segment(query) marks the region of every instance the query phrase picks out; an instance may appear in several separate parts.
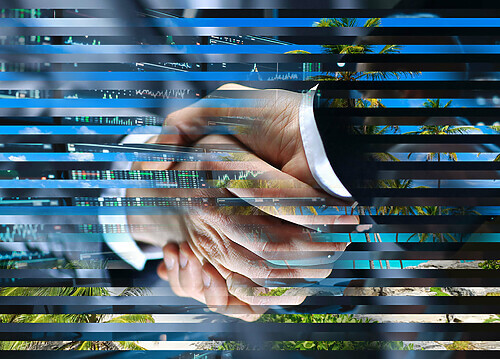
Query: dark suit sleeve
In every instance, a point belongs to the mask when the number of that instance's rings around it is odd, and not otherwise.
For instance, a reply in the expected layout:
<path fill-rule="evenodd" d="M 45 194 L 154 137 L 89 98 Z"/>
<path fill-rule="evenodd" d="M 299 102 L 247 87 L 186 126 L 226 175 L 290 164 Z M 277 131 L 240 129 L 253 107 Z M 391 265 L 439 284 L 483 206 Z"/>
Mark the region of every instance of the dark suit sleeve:
<path fill-rule="evenodd" d="M 394 232 L 410 230 L 431 233 L 487 233 L 495 229 L 491 216 L 471 215 L 473 206 L 492 206 L 499 201 L 495 188 L 476 186 L 473 179 L 498 177 L 498 163 L 487 161 L 450 161 L 450 152 L 462 157 L 464 153 L 487 153 L 495 150 L 487 137 L 494 139 L 494 135 L 479 135 L 473 131 L 450 135 L 430 134 L 406 134 L 407 128 L 380 134 L 380 129 L 397 119 L 405 119 L 397 114 L 408 109 L 376 108 L 332 107 L 334 97 L 330 95 L 333 82 L 320 82 L 314 108 L 315 120 L 329 161 L 339 179 L 370 218 L 369 222 L 386 225 L 385 230 Z M 467 113 L 468 108 L 419 108 L 411 111 L 421 111 L 425 116 L 413 116 L 414 128 L 426 125 L 438 127 L 439 122 L 457 126 L 472 125 L 460 113 Z M 376 210 L 382 208 L 389 210 L 396 207 L 405 207 L 409 209 L 423 211 L 426 215 L 394 221 L 388 216 L 375 215 Z M 433 219 L 432 209 L 442 207 L 439 216 L 452 214 L 456 216 L 464 212 L 459 220 L 450 221 Z M 434 158 L 428 159 L 427 153 L 434 153 Z M 405 181 L 411 181 L 406 187 L 402 185 Z"/>
<path fill-rule="evenodd" d="M 356 200 L 360 198 L 365 194 L 361 191 L 363 179 L 370 178 L 370 172 L 374 170 L 372 162 L 365 156 L 364 149 L 364 144 L 362 136 L 357 135 L 352 124 L 352 119 L 349 115 L 349 109 L 343 108 L 334 108 L 330 106 L 333 100 L 329 95 L 328 82 L 320 82 L 314 104 L 314 114 L 316 123 L 329 161 L 339 179 Z"/>

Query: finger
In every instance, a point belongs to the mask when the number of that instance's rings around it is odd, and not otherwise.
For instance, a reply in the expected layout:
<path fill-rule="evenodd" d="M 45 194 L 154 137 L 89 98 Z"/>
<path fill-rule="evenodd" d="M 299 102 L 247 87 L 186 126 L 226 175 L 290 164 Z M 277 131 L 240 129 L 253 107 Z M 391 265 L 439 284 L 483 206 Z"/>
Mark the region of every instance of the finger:
<path fill-rule="evenodd" d="M 179 263 L 178 259 L 179 255 L 179 250 L 177 244 L 169 243 L 163 247 L 164 261 L 158 266 L 157 271 L 158 275 L 163 279 L 168 280 L 171 288 L 174 293 L 179 296 L 187 296 L 179 282 Z"/>
<path fill-rule="evenodd" d="M 303 94 L 282 90 L 271 89 L 255 91 L 255 89 L 233 84 L 228 84 L 220 88 L 209 96 L 214 97 L 231 98 L 231 107 L 216 110 L 214 103 L 208 98 L 199 101 L 196 106 L 173 114 L 167 123 L 177 127 L 190 144 L 204 136 L 203 129 L 213 117 L 224 116 L 242 118 L 246 120 L 244 125 L 235 123 L 232 133 L 235 137 L 253 152 L 257 154 L 267 162 L 308 183 L 317 184 L 305 160 L 305 153 L 300 139 L 299 118 L 299 110 Z M 228 118 L 223 120 L 228 123 Z"/>
<path fill-rule="evenodd" d="M 277 244 L 281 243 L 284 245 L 283 250 L 289 250 L 293 247 L 297 250 L 320 251 L 328 250 L 335 251 L 340 251 L 345 249 L 346 244 L 332 243 L 311 244 L 310 236 L 303 232 L 303 228 L 291 225 L 285 227 L 282 222 L 277 221 L 275 217 L 315 230 L 321 229 L 321 225 L 353 225 L 359 223 L 359 216 L 337 215 L 297 215 L 302 209 L 300 201 L 304 199 L 315 199 L 327 198 L 330 205 L 346 205 L 347 201 L 335 199 L 282 172 L 258 158 L 249 154 L 254 159 L 249 163 L 252 170 L 266 172 L 274 180 L 294 183 L 296 188 L 287 187 L 283 188 L 226 188 L 229 192 L 247 203 L 249 209 L 259 203 L 256 199 L 263 198 L 262 190 L 266 190 L 265 195 L 274 199 L 277 206 L 258 206 L 259 210 L 273 217 L 257 216 L 252 215 L 233 221 L 237 225 L 230 226 L 221 223 L 219 228 L 226 228 L 230 232 L 225 232 L 230 238 L 245 246 L 253 243 L 242 243 L 241 240 L 247 237 L 248 229 L 244 229 L 239 223 L 254 222 L 245 224 L 266 225 L 271 229 L 266 234 L 269 240 L 274 243 L 273 250 L 278 250 Z M 232 144 L 237 146 L 237 141 L 223 136 L 209 136 L 198 143 L 205 143 Z M 226 171 L 231 168 L 231 162 L 211 162 L 201 164 L 201 166 L 211 165 L 210 170 Z M 284 211 L 279 203 L 280 197 L 288 201 L 296 198 L 298 205 Z M 224 213 L 213 214 L 215 219 L 222 218 Z M 228 207 L 222 207 L 220 211 L 226 211 Z M 203 213 L 209 213 L 210 209 L 205 209 Z M 253 246 L 250 250 L 259 250 Z"/>
<path fill-rule="evenodd" d="M 246 167 L 245 171 L 259 174 L 259 180 L 255 182 L 257 186 L 248 186 L 248 181 L 241 183 L 237 181 L 230 181 L 224 184 L 225 196 L 223 192 L 218 193 L 218 197 L 229 197 L 233 195 L 246 202 L 249 207 L 256 206 L 264 212 L 270 215 L 281 218 L 315 229 L 307 222 L 300 220 L 303 218 L 310 222 L 312 220 L 317 224 L 335 224 L 337 219 L 341 220 L 341 224 L 357 224 L 359 220 L 357 216 L 346 217 L 345 215 L 328 216 L 288 216 L 299 213 L 304 208 L 311 208 L 310 202 L 316 201 L 318 206 L 347 206 L 350 202 L 346 200 L 332 197 L 319 190 L 314 188 L 279 170 L 250 153 L 244 153 L 244 159 L 239 152 L 236 161 L 204 161 L 195 163 L 187 162 L 178 164 L 175 169 L 182 170 L 215 171 L 224 172 L 242 170 L 242 162 Z M 201 145 L 230 145 L 236 150 L 241 151 L 245 149 L 233 138 L 219 135 L 207 136 L 196 144 Z M 273 198 L 273 202 L 266 201 L 266 205 L 259 205 L 258 198 Z M 287 205 L 283 206 L 279 199 L 286 200 Z M 231 158 L 230 152 L 227 157 Z"/>
<path fill-rule="evenodd" d="M 157 269 L 157 273 L 159 277 L 163 280 L 168 281 L 168 274 L 165 263 L 163 260 L 158 266 Z"/>
<path fill-rule="evenodd" d="M 216 209 L 205 208 L 202 212 L 193 211 L 188 217 L 188 237 L 194 238 L 194 245 L 206 251 L 202 255 L 207 258 L 214 258 L 223 265 L 227 265 L 224 257 L 230 258 L 235 255 L 241 255 L 240 246 L 245 252 L 249 252 L 258 257 L 243 258 L 247 261 L 268 260 L 287 269 L 289 265 L 296 266 L 325 266 L 329 268 L 329 264 L 333 263 L 345 249 L 349 242 L 325 242 L 324 237 L 313 236 L 310 231 L 298 226 L 267 215 L 228 215 Z M 298 263 L 287 263 L 286 260 L 296 260 Z M 232 267 L 226 267 L 232 271 L 239 272 Z M 275 262 L 282 259 L 282 263 Z M 199 228 L 208 229 L 203 231 Z"/>
<path fill-rule="evenodd" d="M 179 283 L 185 293 L 189 296 L 199 301 L 204 301 L 203 290 L 203 285 L 201 275 L 202 270 L 201 265 L 198 259 L 190 248 L 186 241 L 179 245 Z"/>
<path fill-rule="evenodd" d="M 348 224 L 353 225 L 358 223 L 358 218 L 354 216 L 303 216 L 297 215 L 283 216 L 287 221 L 267 215 L 261 211 L 248 206 L 248 214 L 235 214 L 225 208 L 205 208 L 204 212 L 192 211 L 190 218 L 210 225 L 217 228 L 228 237 L 252 251 L 264 251 L 266 246 L 271 250 L 329 251 L 336 251 L 343 250 L 348 242 L 325 242 L 329 238 L 321 235 L 316 231 L 296 225 L 296 223 L 318 228 L 320 232 L 327 231 L 330 225 L 343 225 Z"/>
<path fill-rule="evenodd" d="M 267 308 L 257 308 L 257 310 L 246 303 L 241 301 L 237 298 L 229 294 L 225 280 L 213 266 L 207 263 L 202 266 L 202 275 L 204 286 L 204 292 L 205 302 L 210 310 L 218 313 L 248 321 L 255 321 L 264 313 Z"/>
<path fill-rule="evenodd" d="M 197 218 L 192 218 L 191 223 L 188 227 L 189 236 L 192 240 L 191 247 L 199 252 L 201 256 L 214 265 L 221 274 L 225 271 L 225 275 L 232 272 L 238 273 L 252 280 L 263 287 L 268 281 L 272 282 L 277 279 L 282 282 L 291 283 L 298 283 L 308 282 L 310 278 L 318 279 L 327 277 L 331 272 L 331 265 L 326 264 L 313 267 L 304 267 L 299 265 L 294 267 L 286 265 L 273 264 L 244 247 L 236 243 L 214 229 L 207 223 L 199 222 Z M 220 265 L 223 269 L 221 272 Z"/>
<path fill-rule="evenodd" d="M 208 246 L 213 247 L 218 239 L 219 241 L 221 236 L 217 237 L 209 236 L 208 234 L 198 230 L 194 231 L 191 227 L 186 227 L 185 229 L 188 235 L 187 235 L 189 246 L 190 248 L 198 259 L 199 263 L 203 266 L 207 263 L 209 263 L 216 268 L 217 271 L 224 280 L 231 274 L 231 271 L 226 268 L 218 262 L 215 257 L 211 257 L 207 255 L 208 252 L 204 246 Z M 200 246 L 200 242 L 204 244 Z"/>

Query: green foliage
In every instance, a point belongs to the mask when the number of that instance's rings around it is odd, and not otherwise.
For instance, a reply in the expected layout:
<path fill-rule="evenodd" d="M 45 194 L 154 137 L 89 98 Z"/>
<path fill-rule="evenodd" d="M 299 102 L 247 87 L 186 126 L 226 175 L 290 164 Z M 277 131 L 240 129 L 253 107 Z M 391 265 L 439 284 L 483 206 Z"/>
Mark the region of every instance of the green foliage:
<path fill-rule="evenodd" d="M 441 100 L 442 99 L 427 99 L 424 103 L 424 107 L 427 108 L 446 108 L 450 106 L 452 102 L 452 100 L 448 101 L 446 104 L 442 105 Z"/>
<path fill-rule="evenodd" d="M 418 236 L 420 242 L 426 242 L 431 239 L 434 242 L 458 242 L 453 233 L 414 233 L 409 237 L 407 241 L 408 241 L 415 236 Z M 413 209 L 417 215 L 423 216 L 427 215 L 432 216 L 438 216 L 443 215 L 450 214 L 452 208 L 443 208 L 439 206 L 415 206 L 411 208 Z"/>
<path fill-rule="evenodd" d="M 433 292 L 437 294 L 434 296 L 450 296 L 450 294 L 443 292 L 441 288 L 437 287 L 431 287 L 430 290 L 430 292 Z"/>
<path fill-rule="evenodd" d="M 260 348 L 252 347 L 242 342 L 226 342 L 222 345 L 218 347 L 218 350 L 255 350 L 259 349 L 276 350 L 378 350 L 413 350 L 413 344 L 406 345 L 401 341 L 393 341 L 389 342 L 377 341 L 276 341 L 267 343 Z M 356 318 L 352 315 L 342 314 L 265 314 L 257 321 L 263 323 L 375 323 L 377 322 L 369 318 L 365 319 Z"/>
<path fill-rule="evenodd" d="M 154 319 L 151 315 L 143 314 L 127 314 L 114 317 L 106 314 L 95 314 L 85 313 L 83 314 L 0 314 L 0 323 L 154 323 Z M 107 288 L 99 287 L 9 287 L 7 288 L 0 288 L 0 296 L 110 296 L 111 294 Z M 93 341 L 72 341 L 61 345 L 55 344 L 49 349 L 58 350 L 145 350 L 135 342 L 115 342 Z M 4 341 L 0 343 L 0 350 L 21 350 L 47 348 L 50 347 L 50 342 L 36 341 Z M 144 288 L 126 288 L 118 296 L 137 296 L 144 295 L 148 290 Z"/>
<path fill-rule="evenodd" d="M 500 133 L 500 126 L 498 125 L 494 125 L 489 127 L 495 131 Z M 497 155 L 493 161 L 498 162 L 500 162 L 500 154 L 498 155 Z"/>
<path fill-rule="evenodd" d="M 495 317 L 489 318 L 484 321 L 483 323 L 488 323 L 499 322 L 500 320 L 500 316 L 498 315 Z M 493 294 L 493 296 L 500 296 L 500 293 L 487 293 L 487 297 L 488 296 L 489 296 L 488 294 Z"/>
<path fill-rule="evenodd" d="M 444 345 L 445 346 L 447 350 L 473 350 L 474 348 L 470 342 L 468 341 L 454 341 L 452 344 Z"/>
<path fill-rule="evenodd" d="M 279 341 L 267 343 L 262 347 L 252 347 L 243 342 L 235 342 L 226 342 L 219 346 L 217 350 L 276 350 L 284 351 L 291 350 L 309 350 L 313 351 L 340 350 L 414 350 L 413 344 L 405 344 L 401 341 L 392 341 L 388 342 L 378 341 Z"/>
<path fill-rule="evenodd" d="M 264 292 L 260 293 L 259 292 L 259 296 L 280 296 L 282 295 L 290 289 L 290 288 L 281 287 L 277 287 L 270 290 L 269 292 L 265 293 Z"/>
<path fill-rule="evenodd" d="M 350 315 L 344 314 L 264 314 L 259 318 L 258 322 L 269 323 L 377 323 L 369 318 L 363 319 L 355 318 L 351 313 Z"/>
<path fill-rule="evenodd" d="M 103 287 L 7 287 L 3 288 L 0 288 L 0 296 L 38 296 L 36 297 L 45 296 L 109 296 L 110 294 L 108 289 Z"/>
<path fill-rule="evenodd" d="M 364 44 L 358 44 L 354 45 L 322 45 L 326 53 L 333 54 L 358 54 L 373 53 L 373 46 Z M 354 18 L 323 18 L 313 26 L 318 27 L 328 28 L 337 27 L 359 27 L 358 19 Z M 363 27 L 379 27 L 381 23 L 381 18 L 371 18 L 366 21 Z"/>
<path fill-rule="evenodd" d="M 475 129 L 473 126 L 463 126 L 441 125 L 424 125 L 420 126 L 418 130 L 405 133 L 405 134 L 416 135 L 444 135 L 465 134 Z M 452 100 L 448 101 L 447 103 L 443 104 L 440 99 L 427 99 L 423 105 L 426 108 L 447 108 L 451 106 Z M 437 161 L 441 161 L 441 155 L 443 154 L 447 156 L 450 161 L 457 161 L 457 154 L 453 152 L 447 152 L 443 153 L 439 152 L 435 153 L 431 152 L 427 154 L 427 161 L 431 161 L 437 158 Z M 414 154 L 409 152 L 408 159 Z"/>
<path fill-rule="evenodd" d="M 391 79 L 399 79 L 402 77 L 412 77 L 419 73 L 404 71 L 341 71 L 334 74 L 327 73 L 313 78 L 313 80 L 322 81 L 356 81 L 366 79 L 376 81 Z M 375 53 L 374 46 L 361 43 L 353 44 L 321 45 L 325 53 L 334 55 L 345 54 L 368 54 Z M 324 18 L 313 25 L 316 27 L 330 28 L 335 27 L 360 27 L 357 18 Z M 363 105 L 364 100 L 348 99 L 336 99 L 336 107 L 381 107 L 380 100 L 373 100 L 379 105 L 373 106 Z M 401 49 L 401 45 L 386 45 L 377 53 L 382 54 L 391 54 L 400 53 Z M 381 26 L 381 18 L 369 18 L 361 27 L 377 27 Z"/>
<path fill-rule="evenodd" d="M 406 345 L 401 341 L 393 341 L 389 342 L 377 341 L 296 341 L 298 342 L 291 341 L 287 342 L 275 342 L 271 349 L 276 350 L 313 350 L 317 351 L 334 350 L 413 350 L 413 344 Z"/>
<path fill-rule="evenodd" d="M 154 323 L 154 319 L 152 315 L 146 314 L 129 314 L 125 315 L 121 315 L 113 318 L 105 322 L 108 323 Z"/>
<path fill-rule="evenodd" d="M 229 342 L 225 342 L 216 349 L 218 350 L 249 350 L 250 348 L 246 343 L 237 341 L 227 341 Z"/>
<path fill-rule="evenodd" d="M 479 263 L 478 266 L 483 269 L 500 269 L 500 260 L 486 260 L 486 261 Z"/>

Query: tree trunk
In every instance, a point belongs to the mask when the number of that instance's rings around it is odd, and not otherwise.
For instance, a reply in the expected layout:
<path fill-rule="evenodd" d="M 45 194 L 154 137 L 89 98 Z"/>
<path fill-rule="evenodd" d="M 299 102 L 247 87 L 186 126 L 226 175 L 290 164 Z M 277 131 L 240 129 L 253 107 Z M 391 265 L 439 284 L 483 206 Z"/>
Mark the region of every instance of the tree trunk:
<path fill-rule="evenodd" d="M 375 269 L 374 262 L 373 260 L 369 260 L 369 265 L 370 269 Z M 369 233 L 365 233 L 365 237 L 367 242 L 370 243 L 371 243 L 371 237 L 370 239 Z"/>
<path fill-rule="evenodd" d="M 352 237 L 350 232 L 348 233 L 349 239 L 349 243 L 352 243 Z M 347 206 L 345 206 L 345 214 L 348 215 Z M 353 269 L 355 269 L 355 260 L 353 260 Z M 351 215 L 353 214 L 353 210 L 351 210 Z"/>
<path fill-rule="evenodd" d="M 375 235 L 379 242 L 382 243 L 381 237 L 379 233 L 376 233 Z M 390 265 L 389 260 L 385 260 L 386 269 L 390 269 Z"/>
<path fill-rule="evenodd" d="M 441 185 L 441 179 L 442 178 L 438 177 L 438 187 L 436 188 L 440 189 Z M 441 215 L 441 206 L 438 206 L 438 215 Z M 438 153 L 438 164 L 440 161 L 440 153 Z"/>
<path fill-rule="evenodd" d="M 398 231 L 395 235 L 395 242 L 398 243 L 398 238 L 399 234 Z M 400 264 L 401 268 L 402 270 L 403 268 L 403 264 L 402 259 L 399 259 Z"/>
<path fill-rule="evenodd" d="M 438 187 L 436 188 L 440 189 L 441 185 L 441 180 L 439 176 L 438 179 Z M 436 242 L 436 234 L 434 233 L 432 234 L 433 242 Z M 438 206 L 438 215 L 441 216 L 441 206 Z M 440 154 L 438 151 L 438 164 L 440 161 Z"/>
<path fill-rule="evenodd" d="M 369 233 L 365 232 L 365 238 L 368 243 L 371 243 L 371 239 Z M 370 269 L 375 269 L 374 262 L 373 260 L 369 260 L 369 265 Z M 361 214 L 362 215 L 364 216 L 365 215 L 365 211 L 363 207 L 361 206 L 359 206 L 359 210 Z"/>

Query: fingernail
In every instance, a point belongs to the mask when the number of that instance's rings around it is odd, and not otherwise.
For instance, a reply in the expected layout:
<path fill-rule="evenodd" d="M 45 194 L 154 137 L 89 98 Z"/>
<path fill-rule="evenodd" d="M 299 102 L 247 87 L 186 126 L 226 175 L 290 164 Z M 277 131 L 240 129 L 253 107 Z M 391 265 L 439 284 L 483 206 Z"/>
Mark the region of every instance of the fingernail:
<path fill-rule="evenodd" d="M 202 270 L 202 278 L 204 287 L 206 288 L 210 287 L 211 283 L 211 278 L 206 272 Z"/>
<path fill-rule="evenodd" d="M 174 265 L 174 259 L 170 256 L 165 256 L 164 259 L 165 265 L 167 269 L 169 271 L 173 269 Z"/>
<path fill-rule="evenodd" d="M 188 257 L 184 254 L 182 250 L 180 250 L 179 253 L 179 264 L 181 268 L 185 268 L 187 265 L 188 261 Z"/>

